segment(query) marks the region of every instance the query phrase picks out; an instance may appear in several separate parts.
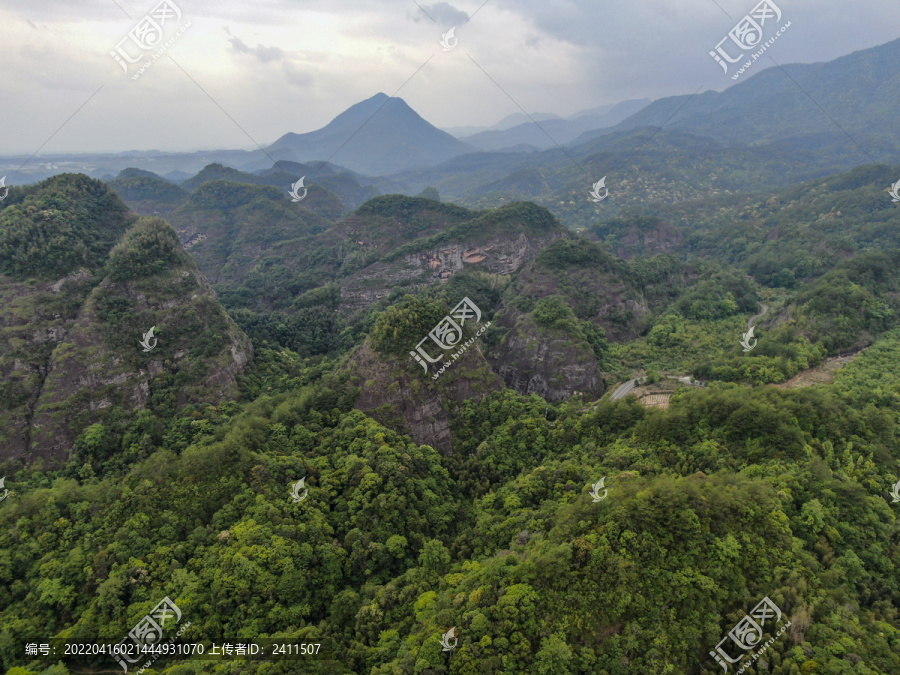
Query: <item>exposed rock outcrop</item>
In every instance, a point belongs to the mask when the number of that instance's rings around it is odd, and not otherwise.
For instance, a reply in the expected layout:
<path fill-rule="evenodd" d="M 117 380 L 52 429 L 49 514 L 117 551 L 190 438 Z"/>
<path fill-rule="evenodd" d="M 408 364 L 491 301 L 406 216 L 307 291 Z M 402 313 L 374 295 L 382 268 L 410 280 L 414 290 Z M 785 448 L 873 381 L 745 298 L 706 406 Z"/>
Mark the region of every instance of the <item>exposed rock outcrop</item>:
<path fill-rule="evenodd" d="M 395 286 L 427 285 L 445 281 L 464 269 L 474 269 L 495 274 L 506 275 L 515 273 L 532 260 L 539 251 L 553 241 L 565 236 L 564 232 L 553 232 L 543 236 L 530 236 L 524 233 L 513 236 L 503 235 L 477 244 L 469 242 L 449 243 L 436 248 L 428 248 L 403 256 L 401 260 L 375 263 L 358 272 L 343 282 L 341 292 L 341 310 L 350 313 L 362 310 L 381 299 L 388 296 Z"/>
<path fill-rule="evenodd" d="M 30 445 L 32 419 L 35 407 L 42 394 L 45 379 L 51 367 L 53 353 L 58 344 L 65 340 L 74 323 L 78 309 L 90 292 L 92 275 L 84 268 L 53 282 L 29 281 L 17 281 L 7 276 L 0 275 L 0 458 L 25 457 Z"/>
<path fill-rule="evenodd" d="M 0 397 L 0 459 L 19 459 L 29 463 L 42 460 L 46 467 L 66 461 L 80 432 L 112 412 L 203 402 L 214 404 L 238 397 L 236 379 L 253 356 L 250 341 L 224 311 L 212 288 L 189 256 L 181 251 L 175 234 L 163 220 L 142 218 L 124 237 L 140 230 L 134 242 L 117 246 L 120 273 L 101 279 L 83 268 L 55 282 L 17 281 L 0 275 L 0 374 L 4 377 Z M 162 270 L 148 273 L 141 256 L 140 233 L 149 233 L 153 241 L 166 240 L 175 253 Z M 155 334 L 146 344 L 153 347 L 145 352 L 140 341 L 152 326 Z M 145 270 L 131 277 L 121 275 L 132 270 Z M 148 262 L 159 262 L 154 253 Z"/>
<path fill-rule="evenodd" d="M 573 395 L 579 395 L 588 400 L 599 398 L 606 389 L 596 357 L 589 344 L 574 340 L 562 331 L 539 328 L 529 316 L 521 316 L 491 355 L 491 365 L 508 386 L 525 395 L 536 394 L 551 402 L 565 401 Z"/>
<path fill-rule="evenodd" d="M 479 400 L 491 392 L 504 388 L 502 382 L 491 370 L 476 341 L 443 375 L 433 382 L 412 359 L 404 360 L 378 354 L 372 349 L 370 341 L 366 340 L 351 358 L 350 373 L 361 390 L 355 406 L 387 426 L 409 434 L 416 443 L 429 445 L 442 453 L 451 455 L 453 451 L 450 427 L 451 411 L 467 400 Z"/>

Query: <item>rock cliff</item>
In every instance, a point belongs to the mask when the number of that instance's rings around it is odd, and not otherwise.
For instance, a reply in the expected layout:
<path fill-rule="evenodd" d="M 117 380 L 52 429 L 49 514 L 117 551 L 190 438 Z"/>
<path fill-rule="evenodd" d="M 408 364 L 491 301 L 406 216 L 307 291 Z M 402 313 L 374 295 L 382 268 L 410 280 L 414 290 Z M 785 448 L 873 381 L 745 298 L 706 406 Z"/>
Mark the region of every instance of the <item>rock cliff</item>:
<path fill-rule="evenodd" d="M 77 175 L 61 175 L 21 190 L 0 213 L 0 459 L 16 459 L 29 463 L 59 464 L 67 459 L 79 434 L 90 425 L 129 410 L 164 407 L 171 412 L 187 403 L 216 402 L 237 396 L 236 378 L 252 357 L 251 343 L 220 306 L 215 293 L 168 224 L 158 218 L 134 218 L 102 183 Z"/>

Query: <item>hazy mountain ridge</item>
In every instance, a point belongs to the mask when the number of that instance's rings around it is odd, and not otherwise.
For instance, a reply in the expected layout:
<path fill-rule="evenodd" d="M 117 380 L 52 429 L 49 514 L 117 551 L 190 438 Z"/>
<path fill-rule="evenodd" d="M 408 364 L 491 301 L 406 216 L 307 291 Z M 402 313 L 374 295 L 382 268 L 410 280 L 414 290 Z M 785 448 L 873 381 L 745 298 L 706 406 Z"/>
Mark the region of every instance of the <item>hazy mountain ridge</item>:
<path fill-rule="evenodd" d="M 846 148 L 842 157 L 820 156 L 819 161 L 843 161 L 845 169 L 867 160 L 865 153 L 886 159 L 896 153 L 900 140 L 894 113 L 900 105 L 900 86 L 894 77 L 897 62 L 900 58 L 900 39 L 823 63 L 811 64 L 787 64 L 783 67 L 789 78 L 777 66 L 762 70 L 720 93 L 708 91 L 693 97 L 687 95 L 660 99 L 618 124 L 613 131 L 618 131 L 665 124 L 667 129 L 681 130 L 709 137 L 727 145 L 764 145 L 788 139 L 814 139 L 820 134 Z M 862 152 L 852 142 L 847 146 L 846 132 L 861 146 Z M 820 140 L 806 148 L 822 147 L 824 141 Z"/>
<path fill-rule="evenodd" d="M 811 171 L 836 172 L 872 158 L 888 158 L 900 145 L 900 132 L 894 130 L 892 112 L 900 101 L 900 89 L 891 75 L 900 50 L 897 40 L 824 63 L 784 65 L 788 77 L 778 68 L 763 68 L 724 91 L 669 97 L 647 104 L 643 101 L 626 101 L 567 119 L 546 119 L 540 122 L 558 142 L 576 148 L 605 135 L 664 125 L 667 130 L 686 132 L 713 139 L 727 147 L 745 149 L 749 146 L 776 154 L 788 147 L 807 150 L 801 166 L 795 161 L 778 181 L 783 184 L 812 177 Z M 270 157 L 259 151 L 213 151 L 179 155 L 171 153 L 119 153 L 114 160 L 163 174 L 218 162 L 262 171 L 271 168 L 271 157 L 296 162 L 317 162 L 334 157 L 337 162 L 387 185 L 387 175 L 434 166 L 477 149 L 428 124 L 401 99 L 380 94 L 350 107 L 321 129 L 304 134 L 287 133 L 269 147 Z M 527 162 L 544 159 L 529 156 L 534 148 L 549 148 L 553 143 L 530 122 L 510 129 L 482 131 L 483 138 L 505 139 L 486 142 L 485 149 L 518 147 L 527 152 L 511 153 Z M 86 156 L 84 161 L 103 166 L 110 164 L 101 157 Z M 614 126 L 604 128 L 627 112 L 634 113 Z M 66 157 L 57 160 L 70 167 L 74 158 Z M 570 130 L 580 127 L 579 137 L 571 138 Z M 803 90 L 808 91 L 818 104 L 811 102 Z M 380 191 L 394 193 L 396 185 Z M 853 139 L 836 126 L 835 120 Z M 458 198 L 467 196 L 451 190 Z"/>
<path fill-rule="evenodd" d="M 487 126 L 467 126 L 444 128 L 442 130 L 460 139 L 469 136 L 486 131 L 503 131 L 530 121 L 528 116 L 520 112 L 516 112 L 508 115 L 495 124 Z M 555 119 L 563 119 L 553 113 L 532 113 L 530 118 L 539 121 Z"/>
<path fill-rule="evenodd" d="M 520 145 L 529 145 L 541 150 L 571 143 L 588 131 L 613 127 L 645 107 L 651 102 L 647 99 L 625 101 L 615 105 L 603 108 L 601 112 L 588 112 L 577 117 L 566 119 L 527 120 L 511 128 L 499 130 L 488 130 L 461 138 L 462 141 L 482 151 L 495 151 Z"/>
<path fill-rule="evenodd" d="M 774 189 L 848 170 L 872 157 L 887 159 L 900 144 L 900 132 L 896 132 L 891 112 L 900 105 L 900 86 L 892 73 L 900 51 L 899 40 L 821 64 L 796 64 L 783 66 L 800 84 L 802 90 L 778 68 L 765 69 L 723 91 L 659 99 L 610 129 L 586 132 L 570 143 L 566 154 L 554 149 L 528 154 L 501 153 L 464 155 L 417 173 L 408 172 L 392 176 L 412 193 L 432 184 L 447 198 L 476 209 L 489 207 L 527 198 L 547 207 L 571 227 L 587 226 L 593 218 L 605 218 L 613 205 L 613 217 L 621 216 L 621 208 L 641 208 L 649 202 L 661 205 L 716 197 L 722 193 Z M 592 183 L 606 175 L 611 197 L 599 208 L 591 206 L 587 193 Z M 807 91 L 838 123 L 831 121 L 803 91 Z"/>

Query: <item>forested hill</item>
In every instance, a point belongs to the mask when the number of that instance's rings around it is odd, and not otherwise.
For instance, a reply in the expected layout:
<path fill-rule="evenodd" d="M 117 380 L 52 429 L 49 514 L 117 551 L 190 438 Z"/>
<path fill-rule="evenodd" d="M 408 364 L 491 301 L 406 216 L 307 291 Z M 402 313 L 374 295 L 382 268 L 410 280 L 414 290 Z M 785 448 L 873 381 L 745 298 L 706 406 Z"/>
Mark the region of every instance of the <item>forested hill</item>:
<path fill-rule="evenodd" d="M 219 303 L 214 292 L 167 223 L 158 218 L 129 216 L 120 200 L 100 182 L 81 175 L 63 174 L 11 194 L 0 214 L 0 370 L 0 458 L 49 465 L 58 464 L 90 446 L 103 457 L 124 465 L 164 434 L 168 419 L 187 404 L 217 403 L 238 395 L 235 377 L 245 369 L 253 348 Z M 102 432 L 101 419 L 120 429 L 136 414 L 143 415 L 144 433 L 128 439 Z M 151 349 L 142 349 L 142 339 L 153 328 L 150 339 Z"/>
<path fill-rule="evenodd" d="M 654 205 L 652 216 L 625 221 L 616 218 L 590 228 L 593 234 L 622 255 L 647 254 L 640 242 L 642 231 L 652 235 L 643 239 L 654 244 L 659 240 L 660 223 L 667 241 L 649 250 L 677 253 L 690 252 L 742 267 L 764 284 L 793 287 L 798 283 L 819 276 L 843 260 L 860 253 L 900 247 L 900 211 L 888 192 L 900 173 L 900 167 L 864 165 L 851 171 L 804 183 L 785 189 L 738 195 L 723 195 L 714 199 L 687 202 L 681 205 Z"/>
<path fill-rule="evenodd" d="M 48 672 L 39 660 L 24 660 L 16 645 L 61 632 L 118 641 L 162 596 L 170 596 L 193 625 L 186 637 L 222 639 L 252 626 L 252 636 L 278 636 L 322 642 L 336 656 L 333 664 L 308 663 L 304 673 L 481 672 L 617 673 L 670 672 L 711 675 L 720 669 L 708 655 L 740 618 L 766 596 L 792 625 L 768 648 L 755 673 L 898 672 L 898 517 L 887 491 L 897 477 L 896 400 L 864 398 L 870 375 L 899 358 L 896 334 L 876 359 L 858 361 L 844 387 L 798 391 L 720 389 L 686 392 L 666 411 L 645 409 L 632 400 L 585 409 L 502 392 L 461 408 L 457 432 L 466 441 L 450 459 L 389 430 L 352 408 L 338 383 L 324 379 L 303 387 L 307 374 L 245 407 L 237 419 L 206 411 L 125 475 L 100 475 L 75 464 L 51 485 L 43 473 L 20 471 L 6 479 L 13 492 L 0 513 L 4 601 L 1 655 L 8 673 Z M 247 662 L 241 672 L 296 672 L 296 666 Z M 292 504 L 288 487 L 303 476 L 310 490 L 307 499 Z M 457 649 L 443 652 L 439 638 L 452 626 L 460 632 Z M 596 503 L 587 490 L 602 477 L 609 492 Z M 175 672 L 211 672 L 210 664 L 183 662 Z"/>
<path fill-rule="evenodd" d="M 830 215 L 817 187 L 802 186 L 785 202 L 723 202 L 739 227 L 743 209 L 762 241 L 777 228 L 784 246 L 816 236 L 842 259 L 829 270 L 808 267 L 788 278 L 747 275 L 754 248 L 738 236 L 714 248 L 719 211 L 696 207 L 707 257 L 693 256 L 681 222 L 623 218 L 624 235 L 604 223 L 580 238 L 544 208 L 524 201 L 478 212 L 424 197 L 380 196 L 331 221 L 273 186 L 216 178 L 199 183 L 167 220 L 130 213 L 108 186 L 83 176 L 66 175 L 12 190 L 0 206 L 0 478 L 0 668 L 14 675 L 59 675 L 116 670 L 111 656 L 26 655 L 23 646 L 57 637 L 117 644 L 166 596 L 178 606 L 184 642 L 316 641 L 329 659 L 220 661 L 163 656 L 144 673 L 566 675 L 656 673 L 706 675 L 723 672 L 714 656 L 719 645 L 751 675 L 900 674 L 900 502 L 890 496 L 900 481 L 900 246 L 873 222 L 893 222 L 879 205 L 866 220 L 857 201 L 878 181 L 833 179 L 834 214 L 858 214 L 856 240 L 842 245 L 825 216 L 809 223 L 807 208 Z M 781 614 L 766 620 L 754 650 L 742 650 L 730 634 L 766 598 Z M 623 398 L 611 393 L 640 376 L 642 385 Z M 881 230 L 881 251 L 864 237 Z"/>

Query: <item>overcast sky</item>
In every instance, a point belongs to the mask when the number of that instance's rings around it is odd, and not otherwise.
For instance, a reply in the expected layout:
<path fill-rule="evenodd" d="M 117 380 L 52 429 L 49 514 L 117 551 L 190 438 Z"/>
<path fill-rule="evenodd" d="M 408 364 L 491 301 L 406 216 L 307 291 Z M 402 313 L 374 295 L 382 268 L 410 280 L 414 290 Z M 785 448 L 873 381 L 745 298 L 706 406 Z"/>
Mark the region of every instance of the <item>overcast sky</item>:
<path fill-rule="evenodd" d="M 0 42 L 3 46 L 3 75 L 0 79 L 0 154 L 33 153 L 43 144 L 42 155 L 63 152 L 113 152 L 150 149 L 184 151 L 218 148 L 255 148 L 254 141 L 266 146 L 288 131 L 300 133 L 318 129 L 349 106 L 379 92 L 401 97 L 426 119 L 439 127 L 490 125 L 519 109 L 568 115 L 584 109 L 634 98 L 656 98 L 704 89 L 721 90 L 732 83 L 708 54 L 757 0 L 457 0 L 439 3 L 405 0 L 174 0 L 183 15 L 164 24 L 165 39 L 184 29 L 167 53 L 135 80 L 109 54 L 159 0 L 1 0 L 0 5 Z M 818 0 L 811 2 L 775 0 L 792 28 L 767 52 L 780 63 L 824 61 L 900 38 L 900 14 L 896 0 Z M 443 52 L 440 37 L 455 25 L 458 44 Z"/>

